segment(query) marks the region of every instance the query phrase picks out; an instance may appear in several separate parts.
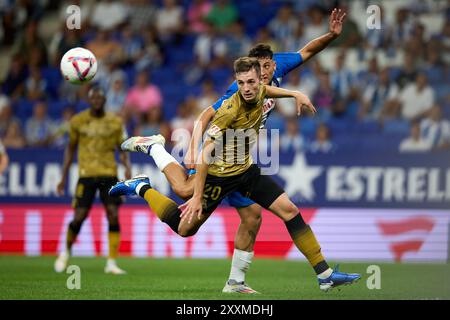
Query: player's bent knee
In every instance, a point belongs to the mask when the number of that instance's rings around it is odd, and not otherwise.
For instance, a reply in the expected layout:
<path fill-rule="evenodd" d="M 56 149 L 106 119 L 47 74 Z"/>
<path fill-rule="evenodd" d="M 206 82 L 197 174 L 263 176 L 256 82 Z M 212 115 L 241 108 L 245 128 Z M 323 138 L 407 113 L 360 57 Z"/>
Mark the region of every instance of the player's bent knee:
<path fill-rule="evenodd" d="M 290 200 L 288 205 L 287 203 L 287 205 L 285 209 L 285 214 L 290 218 L 294 218 L 297 214 L 298 216 L 299 211 L 298 207 L 293 203 Z"/>
<path fill-rule="evenodd" d="M 283 200 L 285 201 L 280 202 L 274 207 L 272 211 L 276 213 L 278 215 L 285 221 L 291 220 L 293 218 L 299 213 L 298 207 L 288 199 Z"/>
<path fill-rule="evenodd" d="M 178 230 L 178 234 L 182 237 L 187 238 L 185 237 L 190 237 L 196 234 L 196 233 L 198 229 L 183 229 L 185 228 Z"/>

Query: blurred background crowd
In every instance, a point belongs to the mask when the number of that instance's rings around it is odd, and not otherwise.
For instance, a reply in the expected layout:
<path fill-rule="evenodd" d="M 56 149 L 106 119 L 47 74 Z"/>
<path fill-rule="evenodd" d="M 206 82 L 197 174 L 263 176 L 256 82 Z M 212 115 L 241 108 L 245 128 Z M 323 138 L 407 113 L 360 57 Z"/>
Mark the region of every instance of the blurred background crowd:
<path fill-rule="evenodd" d="M 74 114 L 88 107 L 87 100 L 89 85 L 75 86 L 62 80 L 59 69 L 60 58 L 68 49 L 80 46 L 89 48 L 96 56 L 100 64 L 94 81 L 106 91 L 106 110 L 120 114 L 124 119 L 130 135 L 148 135 L 163 133 L 168 141 L 173 130 L 181 128 L 191 131 L 195 117 L 224 93 L 233 80 L 232 61 L 240 56 L 245 56 L 253 45 L 261 42 L 270 44 L 275 52 L 297 51 L 310 41 L 328 32 L 328 19 L 332 9 L 338 7 L 346 11 L 347 16 L 341 36 L 319 54 L 283 79 L 282 87 L 299 90 L 307 94 L 319 111 L 315 117 L 305 116 L 297 118 L 293 100 L 278 100 L 276 111 L 268 120 L 268 129 L 280 128 L 280 148 L 284 151 L 331 153 L 337 151 L 371 151 L 436 152 L 450 149 L 450 96 L 449 92 L 450 32 L 450 1 L 394 0 L 387 1 L 267 0 L 243 1 L 219 0 L 149 0 L 105 1 L 0 0 L 1 23 L 0 28 L 0 138 L 7 149 L 32 147 L 63 148 L 67 141 L 67 123 Z M 66 20 L 70 15 L 66 8 L 72 4 L 81 7 L 81 29 L 67 30 Z M 368 5 L 378 4 L 381 10 L 381 29 L 369 29 L 366 24 L 370 14 L 366 12 Z"/>

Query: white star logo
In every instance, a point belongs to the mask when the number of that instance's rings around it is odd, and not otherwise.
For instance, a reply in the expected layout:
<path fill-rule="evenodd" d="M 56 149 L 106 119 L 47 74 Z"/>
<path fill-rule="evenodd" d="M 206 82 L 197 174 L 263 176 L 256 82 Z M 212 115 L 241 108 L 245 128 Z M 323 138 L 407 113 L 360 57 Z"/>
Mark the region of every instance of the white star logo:
<path fill-rule="evenodd" d="M 286 182 L 285 191 L 290 196 L 294 196 L 298 194 L 303 198 L 310 201 L 315 197 L 315 193 L 313 185 L 313 181 L 321 174 L 323 170 L 321 166 L 308 166 L 304 154 L 300 153 L 295 156 L 293 163 L 289 166 L 281 166 L 279 176 L 283 178 Z"/>

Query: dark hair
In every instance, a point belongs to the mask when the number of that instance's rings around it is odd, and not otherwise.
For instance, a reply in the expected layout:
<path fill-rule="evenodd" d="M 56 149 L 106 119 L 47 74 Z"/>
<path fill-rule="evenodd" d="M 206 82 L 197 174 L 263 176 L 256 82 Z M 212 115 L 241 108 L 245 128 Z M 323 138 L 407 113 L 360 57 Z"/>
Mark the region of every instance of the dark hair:
<path fill-rule="evenodd" d="M 248 57 L 261 58 L 268 58 L 272 59 L 273 57 L 273 52 L 270 46 L 270 45 L 265 44 L 262 43 L 258 44 L 252 48 L 251 48 L 249 52 Z"/>
<path fill-rule="evenodd" d="M 235 60 L 234 65 L 234 71 L 236 74 L 244 72 L 247 72 L 254 68 L 258 76 L 258 78 L 261 74 L 260 64 L 256 58 L 246 57 L 242 57 Z"/>
<path fill-rule="evenodd" d="M 90 88 L 88 92 L 88 97 L 89 97 L 93 94 L 97 92 L 104 97 L 106 97 L 106 95 L 104 89 L 102 88 L 97 84 L 96 84 Z"/>

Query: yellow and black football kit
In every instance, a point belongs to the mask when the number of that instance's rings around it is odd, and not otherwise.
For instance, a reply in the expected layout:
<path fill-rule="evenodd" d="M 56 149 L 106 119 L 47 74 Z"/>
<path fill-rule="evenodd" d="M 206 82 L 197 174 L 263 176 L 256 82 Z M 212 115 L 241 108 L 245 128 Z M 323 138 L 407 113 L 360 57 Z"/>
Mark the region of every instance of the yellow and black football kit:
<path fill-rule="evenodd" d="M 208 132 L 209 137 L 214 141 L 215 149 L 215 162 L 209 166 L 203 193 L 203 214 L 210 215 L 227 195 L 236 191 L 267 209 L 273 204 L 278 197 L 284 193 L 283 189 L 268 176 L 262 175 L 259 167 L 253 163 L 250 153 L 250 144 L 256 139 L 262 119 L 262 104 L 266 94 L 265 87 L 261 85 L 256 104 L 248 104 L 238 92 L 225 101 L 214 117 Z M 317 274 L 330 269 L 321 252 L 321 248 L 313 232 L 303 219 L 299 212 L 295 217 L 285 223 L 292 240 L 299 250 L 305 255 Z M 139 195 L 145 199 L 161 221 L 169 225 L 172 230 L 178 233 L 181 211 L 175 202 L 156 191 L 149 185 L 145 185 L 139 190 Z M 231 137 L 225 132 L 230 129 L 235 130 L 250 130 L 254 132 L 248 135 L 246 139 Z M 243 155 L 239 152 L 244 150 Z"/>
<path fill-rule="evenodd" d="M 256 142 L 263 117 L 263 104 L 266 93 L 265 86 L 261 86 L 255 103 L 251 104 L 245 101 L 241 94 L 237 92 L 224 102 L 215 115 L 207 132 L 208 136 L 213 140 L 215 145 L 214 162 L 209 166 L 204 189 L 203 200 L 204 212 L 208 214 L 214 211 L 221 202 L 229 193 L 236 191 L 267 208 L 284 192 L 270 177 L 261 175 L 260 168 L 253 161 L 250 152 L 252 145 Z"/>
<path fill-rule="evenodd" d="M 70 144 L 78 144 L 78 155 L 79 177 L 75 192 L 73 207 L 77 207 L 90 208 L 95 198 L 97 190 L 100 190 L 100 197 L 103 204 L 120 204 L 120 198 L 110 197 L 108 194 L 109 188 L 118 181 L 117 176 L 117 164 L 115 158 L 115 151 L 117 148 L 126 137 L 126 132 L 121 118 L 115 114 L 107 112 L 101 117 L 96 117 L 92 116 L 89 109 L 74 116 L 70 121 L 69 134 Z"/>

